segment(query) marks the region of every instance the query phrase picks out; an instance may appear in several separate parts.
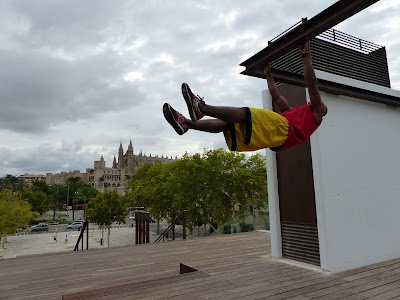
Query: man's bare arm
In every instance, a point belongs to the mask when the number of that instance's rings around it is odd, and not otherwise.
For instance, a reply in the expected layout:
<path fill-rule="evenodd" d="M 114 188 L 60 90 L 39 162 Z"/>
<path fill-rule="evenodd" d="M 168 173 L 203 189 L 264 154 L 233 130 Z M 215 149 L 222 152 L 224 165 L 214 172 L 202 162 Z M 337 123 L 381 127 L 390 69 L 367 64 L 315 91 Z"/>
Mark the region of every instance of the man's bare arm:
<path fill-rule="evenodd" d="M 308 89 L 309 96 L 312 104 L 314 114 L 317 114 L 321 118 L 327 114 L 327 108 L 320 96 L 317 84 L 319 84 L 315 74 L 311 61 L 309 49 L 309 41 L 299 47 L 299 51 L 303 58 L 303 62 L 304 74 L 305 82 Z"/>
<path fill-rule="evenodd" d="M 272 99 L 276 104 L 280 110 L 281 114 L 283 112 L 291 109 L 286 99 L 280 94 L 278 89 L 276 85 L 271 72 L 270 64 L 268 61 L 264 67 L 264 73 L 267 79 L 268 87 L 269 90 L 272 97 Z"/>

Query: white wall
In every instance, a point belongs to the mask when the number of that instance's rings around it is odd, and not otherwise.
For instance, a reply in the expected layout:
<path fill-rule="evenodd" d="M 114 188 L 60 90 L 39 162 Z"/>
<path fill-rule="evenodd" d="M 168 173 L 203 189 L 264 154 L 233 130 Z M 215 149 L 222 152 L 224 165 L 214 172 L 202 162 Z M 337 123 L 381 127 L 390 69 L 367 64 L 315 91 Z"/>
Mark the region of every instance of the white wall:
<path fill-rule="evenodd" d="M 332 272 L 337 272 L 394 258 L 400 256 L 400 109 L 380 104 L 348 97 L 329 94 L 321 92 L 322 98 L 328 106 L 328 113 L 321 126 L 311 138 L 311 142 L 319 235 L 320 241 L 321 267 Z"/>
<path fill-rule="evenodd" d="M 277 174 L 276 153 L 266 148 L 267 171 L 268 193 L 269 214 L 270 220 L 271 248 L 271 253 L 272 257 L 278 258 L 282 258 L 282 247 L 281 230 L 280 221 L 279 200 L 278 187 Z M 268 90 L 264 90 L 262 93 L 263 105 L 263 109 L 273 110 L 272 105 L 272 98 Z"/>

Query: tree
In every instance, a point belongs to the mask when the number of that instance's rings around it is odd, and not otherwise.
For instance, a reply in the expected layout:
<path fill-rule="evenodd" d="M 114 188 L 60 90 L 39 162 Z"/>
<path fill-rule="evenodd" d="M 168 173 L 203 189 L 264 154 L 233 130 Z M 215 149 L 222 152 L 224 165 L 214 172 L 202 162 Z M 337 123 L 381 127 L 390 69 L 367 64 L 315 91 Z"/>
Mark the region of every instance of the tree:
<path fill-rule="evenodd" d="M 43 180 L 36 179 L 32 181 L 32 185 L 31 187 L 32 191 L 40 191 L 44 193 L 48 196 L 52 194 L 53 191 L 52 190 L 50 185 L 46 184 L 47 183 Z"/>
<path fill-rule="evenodd" d="M 63 204 L 65 202 L 66 204 L 67 191 L 67 187 L 64 186 L 59 184 L 55 184 L 57 185 L 50 185 L 49 188 L 50 194 L 48 198 L 49 202 L 53 207 L 53 222 L 55 219 L 55 215 L 56 211 L 58 208 L 59 204 Z"/>
<path fill-rule="evenodd" d="M 23 188 L 27 186 L 27 183 L 21 178 L 16 177 L 12 175 L 8 174 L 5 178 L 1 179 L 0 180 L 0 191 L 5 190 L 10 190 L 13 192 L 22 192 Z"/>
<path fill-rule="evenodd" d="M 49 209 L 49 205 L 47 197 L 47 195 L 43 192 L 39 190 L 34 191 L 29 189 L 25 188 L 22 193 L 22 194 L 21 198 L 26 201 L 31 205 L 32 210 L 36 212 L 41 216 Z"/>
<path fill-rule="evenodd" d="M 70 177 L 66 180 L 67 192 L 67 194 L 69 189 L 69 196 L 68 194 L 69 200 L 69 204 L 74 203 L 75 203 L 75 199 L 77 192 L 81 187 L 85 186 L 85 184 L 82 179 L 83 178 L 79 177 L 75 176 L 77 177 Z"/>
<path fill-rule="evenodd" d="M 106 190 L 104 194 L 100 194 L 95 198 L 90 200 L 86 212 L 89 220 L 99 226 L 105 226 L 108 230 L 108 248 L 109 246 L 109 242 L 110 232 L 111 226 L 113 222 L 126 223 L 126 217 L 129 212 L 129 207 L 128 203 L 125 198 L 118 194 L 117 190 L 110 191 Z"/>
<path fill-rule="evenodd" d="M 178 162 L 179 167 L 176 170 L 172 184 L 175 188 L 175 192 L 186 205 L 188 209 L 189 216 L 197 216 L 197 222 L 214 223 L 221 225 L 229 221 L 234 217 L 243 220 L 250 212 L 251 205 L 257 208 L 265 207 L 267 203 L 267 187 L 265 163 L 259 154 L 254 155 L 247 159 L 244 154 L 235 152 L 229 152 L 223 149 L 218 149 L 214 150 L 204 150 L 203 155 L 197 154 L 193 156 L 185 155 Z M 194 207 L 192 203 L 196 204 Z"/>
<path fill-rule="evenodd" d="M 186 154 L 176 162 L 165 165 L 160 164 L 142 166 L 126 186 L 126 195 L 130 200 L 133 206 L 143 206 L 154 216 L 172 219 L 185 209 L 187 209 L 186 215 L 189 228 L 203 224 L 214 224 L 221 225 L 235 218 L 242 221 L 250 212 L 250 207 L 259 209 L 267 206 L 267 187 L 265 163 L 261 155 L 257 154 L 248 158 L 243 154 L 227 151 L 222 149 L 210 150 L 205 149 L 203 155 L 197 154 L 191 156 Z"/>
<path fill-rule="evenodd" d="M 4 248 L 4 244 L 6 241 L 6 235 L 11 233 L 15 233 L 18 227 L 26 225 L 36 216 L 34 212 L 32 212 L 30 204 L 26 201 L 19 199 L 17 195 L 10 190 L 4 190 L 0 192 L 0 236 L 3 240 L 2 248 Z"/>
<path fill-rule="evenodd" d="M 82 204 L 86 204 L 87 203 L 92 199 L 96 197 L 96 196 L 101 193 L 96 189 L 88 185 L 83 185 L 85 186 L 80 187 L 75 195 L 75 199 L 76 203 Z"/>
<path fill-rule="evenodd" d="M 130 207 L 145 207 L 150 213 L 154 217 L 158 219 L 163 218 L 170 220 L 177 216 L 178 212 L 172 203 L 173 197 L 170 193 L 171 193 L 167 186 L 167 182 L 170 175 L 170 170 L 171 164 L 165 165 L 160 162 L 154 165 L 150 163 L 145 164 L 142 168 L 140 168 L 127 184 L 125 189 L 126 191 L 126 196 L 130 201 Z"/>

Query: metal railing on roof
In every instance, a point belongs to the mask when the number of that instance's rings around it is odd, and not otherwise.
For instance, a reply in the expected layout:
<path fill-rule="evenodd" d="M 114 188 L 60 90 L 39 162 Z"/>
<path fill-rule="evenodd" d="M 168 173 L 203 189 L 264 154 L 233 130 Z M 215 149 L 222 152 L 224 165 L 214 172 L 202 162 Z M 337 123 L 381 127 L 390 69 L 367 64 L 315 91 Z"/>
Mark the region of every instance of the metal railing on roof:
<path fill-rule="evenodd" d="M 332 28 L 316 36 L 317 38 L 336 43 L 337 44 L 348 48 L 362 52 L 367 54 L 375 51 L 383 47 L 377 44 L 361 39 L 340 31 Z"/>

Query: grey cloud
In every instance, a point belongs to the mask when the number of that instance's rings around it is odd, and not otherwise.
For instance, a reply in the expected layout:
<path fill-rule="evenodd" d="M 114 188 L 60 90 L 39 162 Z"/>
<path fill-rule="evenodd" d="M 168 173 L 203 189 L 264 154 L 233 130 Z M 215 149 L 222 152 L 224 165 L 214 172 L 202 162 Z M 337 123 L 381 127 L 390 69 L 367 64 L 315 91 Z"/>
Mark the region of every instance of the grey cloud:
<path fill-rule="evenodd" d="M 0 112 L 0 128 L 23 132 L 39 132 L 48 128 L 50 124 L 57 124 L 66 120 L 78 120 L 83 117 L 87 118 L 105 111 L 117 111 L 136 104 L 146 98 L 134 84 L 122 80 L 123 68 L 119 67 L 118 57 L 113 55 L 100 55 L 84 61 L 70 62 L 34 53 L 2 51 L 0 55 L 0 63 L 3 67 L 0 71 L 0 97 L 3 108 Z"/>
<path fill-rule="evenodd" d="M 80 1 L 74 0 L 70 1 L 50 0 L 44 0 L 39 2 L 33 2 L 29 1 L 11 1 L 10 6 L 14 9 L 14 13 L 24 20 L 28 28 L 25 33 L 16 35 L 16 39 L 22 43 L 34 47 L 43 47 L 43 45 L 52 45 L 53 47 L 72 48 L 80 49 L 85 46 L 93 45 L 102 39 L 102 31 L 114 18 L 120 7 L 114 3 L 109 1 Z"/>
<path fill-rule="evenodd" d="M 12 150 L 8 148 L 0 148 L 1 155 L 0 162 L 0 176 L 7 174 L 21 175 L 18 173 L 37 173 L 56 172 L 78 170 L 85 171 L 86 167 L 93 167 L 93 154 L 87 153 L 81 153 L 77 154 L 77 151 L 60 151 L 60 149 L 52 147 L 51 145 L 41 145 L 37 147 L 25 147 L 24 149 L 16 150 Z M 64 169 L 63 166 L 69 166 Z M 91 161 L 90 165 L 87 164 Z"/>
<path fill-rule="evenodd" d="M 237 76 L 241 69 L 238 65 L 245 59 L 244 55 L 254 54 L 265 47 L 270 39 L 304 17 L 312 17 L 337 0 L 311 0 L 306 3 L 291 0 L 273 1 L 163 1 L 152 0 L 144 1 L 81 1 L 43 0 L 36 2 L 22 0 L 18 1 L 3 1 L 0 5 L 2 11 L 0 41 L 0 128 L 17 137 L 29 137 L 22 140 L 64 141 L 63 147 L 46 147 L 38 142 L 31 145 L 8 145 L 9 141 L 1 141 L 8 147 L 0 151 L 0 161 L 7 161 L 7 165 L 0 163 L 0 169 L 52 172 L 90 167 L 103 153 L 109 166 L 113 152 L 117 152 L 121 140 L 126 151 L 130 136 L 136 153 L 142 150 L 154 154 L 183 153 L 192 146 L 193 140 L 198 140 L 200 147 L 224 147 L 223 136 L 192 132 L 182 137 L 178 136 L 164 120 L 161 107 L 164 102 L 169 102 L 187 116 L 187 109 L 180 92 L 180 83 L 186 82 L 210 104 L 236 106 L 261 106 L 261 90 L 266 88 L 265 80 Z M 375 37 L 382 37 L 382 18 L 392 17 L 389 9 L 376 14 L 367 10 L 338 26 L 344 31 L 376 43 Z M 128 83 L 122 79 L 125 74 L 133 71 L 143 76 L 136 81 Z M 224 24 L 222 17 L 236 10 L 236 18 L 231 24 Z M 217 49 L 208 47 L 214 44 L 233 40 L 238 42 L 234 45 L 223 45 Z M 156 60 L 163 53 L 173 58 L 173 62 Z M 399 46 L 393 45 L 389 55 L 395 58 Z M 391 64 L 388 69 L 396 71 L 399 65 Z M 97 153 L 89 152 L 99 148 L 98 144 L 105 147 Z M 257 33 L 256 38 L 248 33 Z M 392 82 L 397 78 L 391 75 Z"/>

